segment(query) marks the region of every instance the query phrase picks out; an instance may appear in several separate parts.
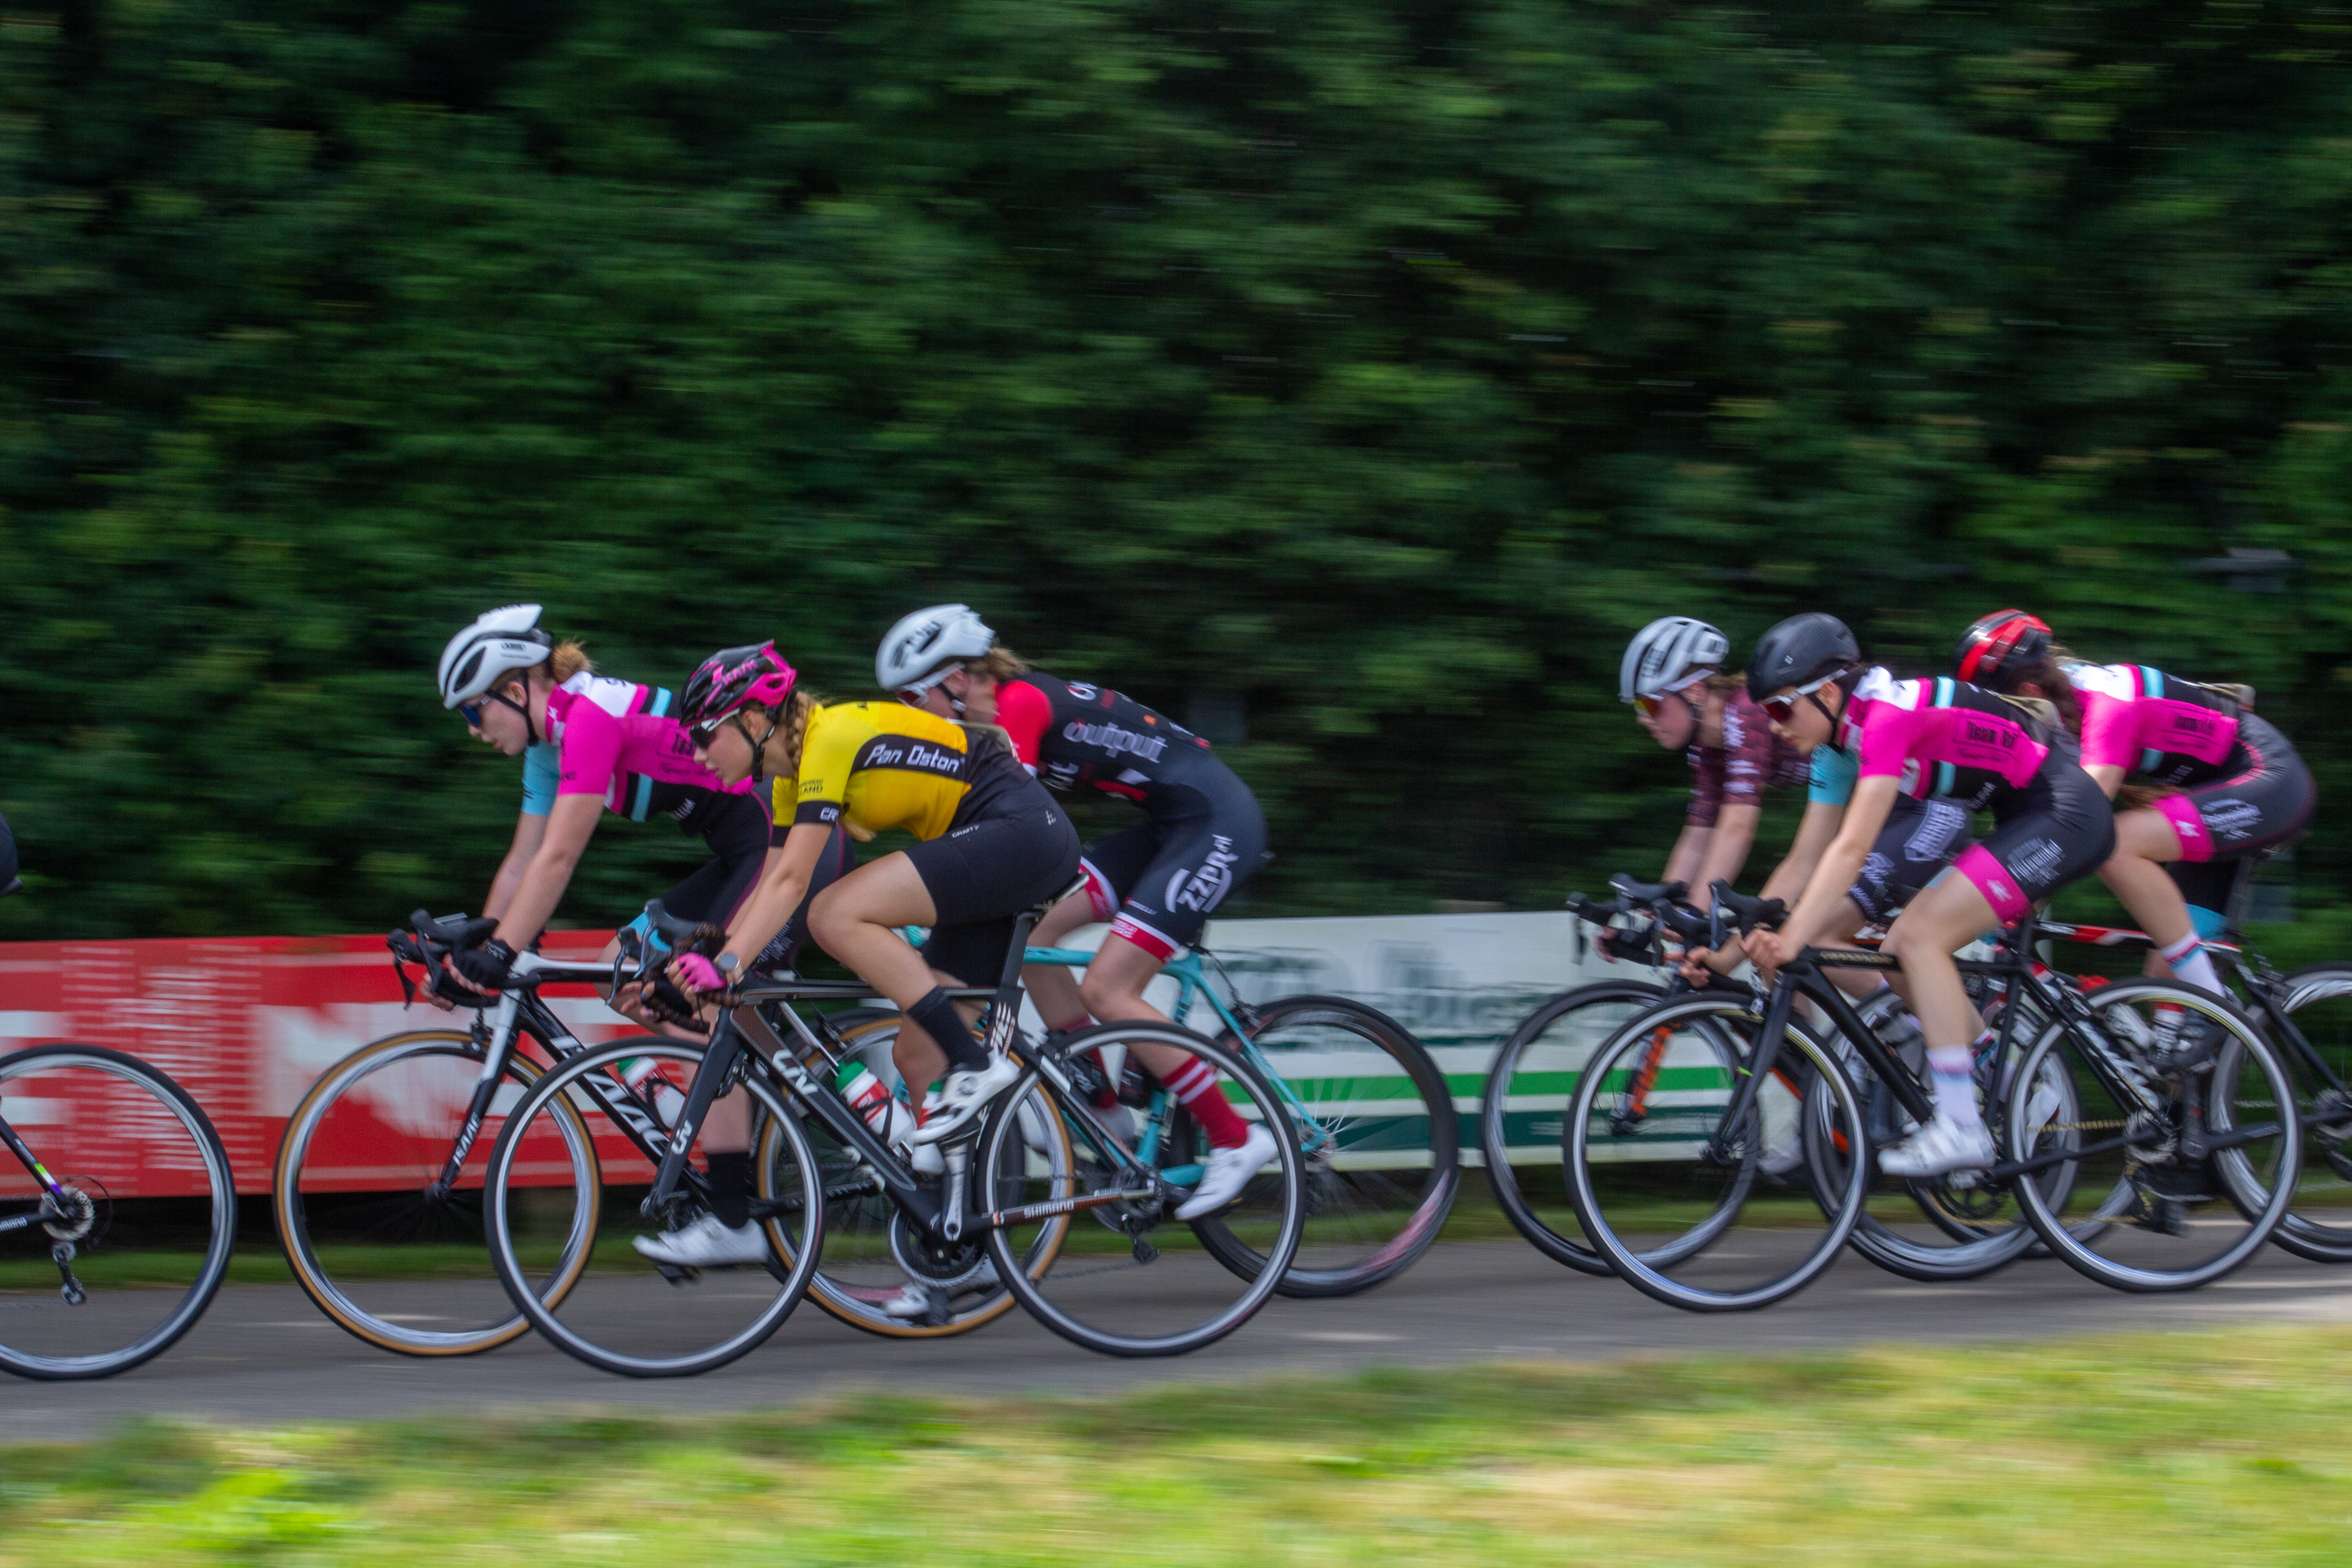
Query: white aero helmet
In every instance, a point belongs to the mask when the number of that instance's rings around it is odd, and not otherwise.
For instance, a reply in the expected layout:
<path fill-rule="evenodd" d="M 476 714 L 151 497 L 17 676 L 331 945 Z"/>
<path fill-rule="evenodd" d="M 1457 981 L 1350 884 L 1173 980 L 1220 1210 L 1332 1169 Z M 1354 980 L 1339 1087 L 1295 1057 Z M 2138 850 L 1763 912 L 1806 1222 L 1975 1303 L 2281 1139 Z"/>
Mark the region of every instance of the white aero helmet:
<path fill-rule="evenodd" d="M 445 709 L 453 709 L 486 692 L 507 672 L 536 666 L 549 658 L 552 638 L 537 626 L 542 606 L 534 603 L 499 607 L 487 612 L 453 637 L 446 647 L 439 662 L 438 685 Z"/>
<path fill-rule="evenodd" d="M 968 606 L 961 603 L 934 605 L 907 616 L 895 624 L 879 645 L 876 659 L 876 683 L 885 691 L 923 690 L 941 680 L 956 662 L 982 658 L 995 645 L 995 633 Z"/>
<path fill-rule="evenodd" d="M 1727 637 L 1714 626 L 1686 616 L 1668 616 L 1654 620 L 1636 634 L 1627 647 L 1621 666 L 1620 701 L 1631 702 L 1639 698 L 1653 698 L 1680 687 L 1705 672 L 1720 668 L 1730 649 Z"/>

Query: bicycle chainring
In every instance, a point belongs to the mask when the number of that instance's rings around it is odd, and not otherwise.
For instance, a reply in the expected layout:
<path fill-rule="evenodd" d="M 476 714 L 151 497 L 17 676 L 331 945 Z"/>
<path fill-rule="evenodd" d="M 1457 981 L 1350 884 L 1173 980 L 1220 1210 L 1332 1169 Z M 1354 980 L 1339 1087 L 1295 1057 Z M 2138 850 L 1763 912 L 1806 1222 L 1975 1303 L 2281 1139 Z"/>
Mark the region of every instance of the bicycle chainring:
<path fill-rule="evenodd" d="M 55 1239 L 89 1247 L 104 1230 L 103 1219 L 110 1209 L 110 1200 L 97 1179 L 86 1176 L 69 1176 L 59 1181 L 60 1194 L 44 1196 L 42 1207 L 44 1230 Z"/>
<path fill-rule="evenodd" d="M 887 1233 L 893 1258 L 911 1279 L 949 1295 L 981 1283 L 981 1277 L 989 1260 L 984 1232 L 953 1244 L 919 1231 L 902 1209 L 894 1208 Z"/>

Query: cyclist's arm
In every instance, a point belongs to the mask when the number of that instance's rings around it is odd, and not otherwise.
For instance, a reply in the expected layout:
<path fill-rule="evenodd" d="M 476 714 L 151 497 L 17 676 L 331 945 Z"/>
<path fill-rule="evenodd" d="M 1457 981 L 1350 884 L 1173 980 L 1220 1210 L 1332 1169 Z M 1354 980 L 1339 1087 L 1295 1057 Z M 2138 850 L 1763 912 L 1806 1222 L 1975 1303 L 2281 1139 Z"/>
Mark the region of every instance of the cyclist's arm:
<path fill-rule="evenodd" d="M 1727 804 L 1721 807 L 1718 820 L 1702 848 L 1695 876 L 1679 877 L 1670 872 L 1667 880 L 1684 879 L 1692 890 L 1692 901 L 1703 909 L 1712 906 L 1711 888 L 1717 879 L 1735 883 L 1750 852 L 1760 815 L 1759 806 Z"/>
<path fill-rule="evenodd" d="M 2111 801 L 2115 799 L 2127 771 L 2117 765 L 2101 763 L 2085 765 L 2084 770 L 2098 785 Z"/>
<path fill-rule="evenodd" d="M 724 952 L 735 954 L 740 970 L 747 970 L 798 909 L 834 830 L 831 823 L 794 824 L 781 844 L 770 848 L 751 895 L 731 921 Z"/>
<path fill-rule="evenodd" d="M 1891 775 L 1872 775 L 1858 781 L 1835 836 L 1807 879 L 1801 898 L 1780 932 L 1782 950 L 1790 952 L 1811 943 L 1839 922 L 1849 894 L 1899 794 L 1900 779 Z"/>
<path fill-rule="evenodd" d="M 1706 884 L 1693 880 L 1694 874 L 1705 863 L 1709 845 L 1716 836 L 1715 826 L 1686 822 L 1674 846 L 1662 877 L 1664 881 L 1682 881 L 1692 887 L 1696 895 Z"/>
<path fill-rule="evenodd" d="M 520 813 L 511 844 L 495 876 L 481 911 L 485 917 L 501 919 L 522 883 L 526 872 L 546 837 L 549 818 L 545 814 Z"/>
<path fill-rule="evenodd" d="M 539 937 L 560 903 L 583 852 L 595 830 L 605 805 L 600 795 L 573 794 L 560 796 L 544 822 L 539 843 L 521 877 L 520 886 L 501 916 L 496 937 L 520 952 Z"/>

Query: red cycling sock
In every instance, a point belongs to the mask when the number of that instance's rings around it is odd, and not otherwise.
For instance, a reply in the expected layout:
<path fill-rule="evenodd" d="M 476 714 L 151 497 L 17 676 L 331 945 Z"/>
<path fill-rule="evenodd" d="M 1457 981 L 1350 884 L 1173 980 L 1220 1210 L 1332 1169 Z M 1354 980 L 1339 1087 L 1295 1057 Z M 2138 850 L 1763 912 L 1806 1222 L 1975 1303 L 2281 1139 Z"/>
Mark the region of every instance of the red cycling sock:
<path fill-rule="evenodd" d="M 1195 1057 L 1163 1081 L 1166 1089 L 1189 1111 L 1216 1149 L 1237 1147 L 1247 1139 L 1247 1125 L 1223 1097 L 1215 1068 L 1207 1062 Z"/>

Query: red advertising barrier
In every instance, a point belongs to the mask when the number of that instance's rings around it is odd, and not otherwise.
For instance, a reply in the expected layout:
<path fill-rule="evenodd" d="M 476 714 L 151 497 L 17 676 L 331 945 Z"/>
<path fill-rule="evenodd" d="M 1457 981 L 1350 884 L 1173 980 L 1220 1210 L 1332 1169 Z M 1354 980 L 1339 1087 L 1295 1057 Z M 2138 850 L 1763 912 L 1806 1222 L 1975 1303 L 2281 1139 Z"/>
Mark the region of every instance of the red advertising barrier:
<path fill-rule="evenodd" d="M 369 1040 L 404 1030 L 468 1027 L 472 1014 L 442 1012 L 421 1002 L 405 1008 L 382 935 L 367 936 L 0 944 L 0 1055 L 37 1043 L 72 1041 L 111 1047 L 140 1058 L 169 1073 L 203 1106 L 226 1145 L 240 1193 L 266 1194 L 285 1121 L 308 1089 L 330 1066 Z M 93 1149 L 88 1163 L 121 1173 L 123 1142 L 142 1142 L 135 1114 L 33 1093 L 11 1093 L 5 1109 L 54 1170 L 74 1169 L 77 1149 Z M 584 986 L 548 986 L 541 993 L 581 1039 L 592 1043 L 635 1030 Z M 447 1111 L 425 1107 L 415 1130 L 381 1119 L 384 1169 L 415 1169 L 413 1146 L 437 1128 L 443 1141 L 464 1106 L 465 1081 L 459 1074 Z M 204 1191 L 200 1173 L 154 1166 L 140 1169 L 132 1196 L 189 1195 Z M 593 959 L 612 936 L 610 931 L 550 932 L 542 950 L 551 957 Z"/>

